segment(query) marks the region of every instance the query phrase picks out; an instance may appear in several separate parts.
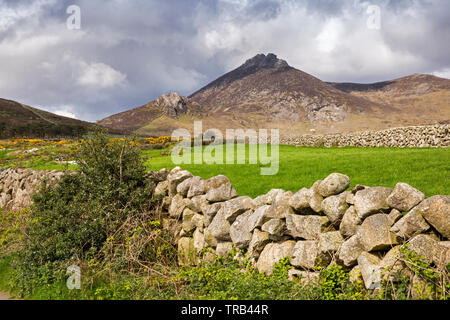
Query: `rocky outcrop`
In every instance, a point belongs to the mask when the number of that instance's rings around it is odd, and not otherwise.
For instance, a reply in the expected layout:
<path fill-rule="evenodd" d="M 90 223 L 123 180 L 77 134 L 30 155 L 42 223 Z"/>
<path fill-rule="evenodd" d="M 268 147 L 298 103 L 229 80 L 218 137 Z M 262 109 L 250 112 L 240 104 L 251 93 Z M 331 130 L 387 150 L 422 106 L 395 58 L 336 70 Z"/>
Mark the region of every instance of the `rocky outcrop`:
<path fill-rule="evenodd" d="M 177 118 L 182 115 L 187 113 L 187 98 L 180 96 L 178 93 L 173 92 L 166 94 L 159 97 L 155 100 L 155 106 L 162 108 L 162 113 L 167 116 L 173 118 Z"/>
<path fill-rule="evenodd" d="M 334 146 L 341 147 L 349 146 L 362 147 L 450 147 L 450 125 L 444 124 L 442 125 L 416 126 L 402 127 L 376 131 L 367 131 L 344 134 L 312 135 L 312 134 L 295 137 L 280 137 L 280 144 L 304 146 L 321 146 L 330 147 Z"/>
<path fill-rule="evenodd" d="M 420 191 L 404 183 L 398 183 L 394 189 L 379 187 L 369 187 L 358 185 L 349 191 L 350 179 L 344 175 L 333 173 L 309 187 L 301 187 L 297 193 L 276 189 L 252 199 L 246 196 L 238 196 L 229 179 L 222 175 L 205 180 L 194 176 L 189 172 L 177 167 L 168 172 L 164 169 L 152 175 L 160 176 L 155 191 L 167 206 L 162 206 L 163 224 L 176 234 L 180 264 L 197 264 L 203 261 L 210 261 L 213 256 L 225 256 L 235 248 L 246 252 L 258 270 L 271 275 L 275 264 L 283 258 L 289 258 L 294 269 L 289 272 L 292 277 L 305 272 L 314 274 L 317 266 L 325 267 L 332 263 L 336 263 L 351 271 L 353 279 L 360 275 L 367 289 L 377 289 L 383 278 L 392 275 L 387 269 L 406 272 L 405 266 L 398 258 L 403 243 L 407 242 L 408 248 L 424 258 L 428 262 L 443 270 L 450 261 L 449 227 L 450 217 L 450 197 L 446 195 L 436 195 L 426 199 Z M 24 169 L 8 169 L 0 172 L 0 206 L 19 209 L 32 203 L 30 196 L 44 178 L 55 181 L 64 173 L 51 171 L 35 171 Z"/>

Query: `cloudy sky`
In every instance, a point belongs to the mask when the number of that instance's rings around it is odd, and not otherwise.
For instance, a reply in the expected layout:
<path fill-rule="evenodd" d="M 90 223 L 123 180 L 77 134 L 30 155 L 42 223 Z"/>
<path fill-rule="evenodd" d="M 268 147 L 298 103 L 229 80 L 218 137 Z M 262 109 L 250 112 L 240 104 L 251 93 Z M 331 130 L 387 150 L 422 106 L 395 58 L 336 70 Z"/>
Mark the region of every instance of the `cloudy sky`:
<path fill-rule="evenodd" d="M 15 100 L 56 113 L 94 122 L 112 114 L 144 104 L 171 90 L 186 96 L 258 53 L 274 53 L 295 67 L 327 81 L 377 82 L 415 73 L 430 73 L 450 79 L 450 1 L 446 0 L 254 0 L 73 0 L 69 1 L 47 0 L 0 0 L 0 97 Z M 80 29 L 73 29 L 78 20 L 67 10 L 72 4 L 80 7 Z"/>

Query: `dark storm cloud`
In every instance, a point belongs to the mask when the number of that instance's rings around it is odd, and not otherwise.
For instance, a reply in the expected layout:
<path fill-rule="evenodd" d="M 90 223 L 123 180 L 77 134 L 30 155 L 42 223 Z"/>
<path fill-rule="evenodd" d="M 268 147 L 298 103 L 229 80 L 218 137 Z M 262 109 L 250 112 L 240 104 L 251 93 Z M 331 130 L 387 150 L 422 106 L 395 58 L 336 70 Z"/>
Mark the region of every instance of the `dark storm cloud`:
<path fill-rule="evenodd" d="M 388 79 L 417 72 L 437 74 L 448 77 L 450 73 L 450 1 L 415 0 L 352 0 L 339 1 L 323 0 L 211 0 L 125 1 L 121 0 L 101 1 L 82 0 L 76 1 L 39 0 L 9 1 L 0 0 L 0 97 L 16 100 L 63 114 L 70 114 L 92 121 L 146 103 L 167 92 L 174 91 L 187 95 L 258 53 L 273 52 L 294 66 L 325 80 L 369 82 Z M 81 30 L 66 29 L 67 6 L 77 4 L 81 9 Z M 367 27 L 369 5 L 377 5 L 381 10 L 381 28 L 373 31 Z"/>

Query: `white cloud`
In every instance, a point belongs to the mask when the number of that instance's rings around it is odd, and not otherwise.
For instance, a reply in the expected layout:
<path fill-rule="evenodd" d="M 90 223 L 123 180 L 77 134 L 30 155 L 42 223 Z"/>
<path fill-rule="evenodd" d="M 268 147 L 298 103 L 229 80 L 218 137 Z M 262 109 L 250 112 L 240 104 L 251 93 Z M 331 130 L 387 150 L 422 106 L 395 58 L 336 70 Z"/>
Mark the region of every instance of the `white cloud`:
<path fill-rule="evenodd" d="M 187 95 L 259 53 L 274 53 L 291 65 L 326 81 L 372 82 L 386 80 L 414 73 L 430 73 L 449 78 L 450 62 L 450 2 L 435 0 L 419 1 L 356 0 L 352 1 L 276 0 L 140 1 L 139 6 L 129 1 L 101 1 L 77 0 L 82 12 L 82 30 L 67 31 L 65 6 L 73 3 L 56 0 L 0 1 L 0 93 L 2 98 L 7 98 L 38 107 L 54 106 L 50 110 L 92 121 L 148 102 L 167 92 L 174 91 Z M 366 25 L 367 19 L 366 7 L 373 3 L 381 6 L 381 30 L 369 30 Z"/>
<path fill-rule="evenodd" d="M 435 72 L 433 72 L 433 76 L 434 75 L 438 77 L 450 79 L 450 68 L 446 68 Z"/>
<path fill-rule="evenodd" d="M 53 112 L 56 114 L 62 116 L 76 119 L 76 115 L 73 113 L 66 110 L 57 110 Z"/>
<path fill-rule="evenodd" d="M 106 64 L 102 63 L 90 63 L 80 62 L 81 74 L 78 80 L 78 84 L 83 86 L 87 86 L 103 88 L 113 87 L 118 85 L 124 82 L 126 78 L 126 75 L 116 70 L 110 66 Z"/>
<path fill-rule="evenodd" d="M 339 20 L 335 19 L 331 19 L 331 20 L 327 22 L 324 26 L 322 30 L 316 38 L 318 50 L 327 53 L 331 53 L 342 40 L 342 36 L 343 26 Z"/>
<path fill-rule="evenodd" d="M 55 4 L 57 0 L 40 0 L 25 4 L 19 4 L 15 7 L 8 6 L 4 0 L 0 0 L 0 31 L 5 31 L 11 28 L 24 19 L 30 19 L 38 17 L 43 11 L 50 6 Z"/>
<path fill-rule="evenodd" d="M 217 27 L 219 28 L 213 30 L 207 31 L 204 38 L 205 40 L 205 46 L 213 53 L 228 48 L 233 48 L 238 46 L 242 40 L 242 36 L 241 32 L 237 26 L 231 23 L 221 25 Z"/>

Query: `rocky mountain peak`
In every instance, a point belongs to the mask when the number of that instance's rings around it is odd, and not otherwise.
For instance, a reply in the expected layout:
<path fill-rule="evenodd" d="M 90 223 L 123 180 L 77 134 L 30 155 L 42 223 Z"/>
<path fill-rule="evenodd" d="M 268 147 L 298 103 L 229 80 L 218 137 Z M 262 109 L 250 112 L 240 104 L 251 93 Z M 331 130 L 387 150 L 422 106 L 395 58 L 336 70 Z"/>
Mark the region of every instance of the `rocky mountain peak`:
<path fill-rule="evenodd" d="M 266 54 L 258 54 L 252 58 L 248 59 L 244 64 L 220 77 L 206 86 L 195 92 L 188 97 L 190 98 L 203 91 L 212 88 L 216 88 L 233 82 L 244 78 L 251 75 L 268 70 L 272 71 L 278 71 L 295 70 L 284 60 L 278 59 L 276 55 L 272 53 Z"/>
<path fill-rule="evenodd" d="M 159 97 L 155 100 L 155 105 L 162 108 L 162 113 L 170 117 L 175 118 L 179 117 L 182 114 L 187 114 L 187 98 L 181 96 L 175 92 L 170 92 L 170 93 L 163 95 Z"/>
<path fill-rule="evenodd" d="M 272 53 L 266 55 L 262 54 L 258 54 L 252 58 L 247 60 L 240 68 L 254 71 L 258 71 L 262 69 L 282 69 L 290 67 L 286 61 L 281 59 L 278 59 L 276 55 Z"/>

